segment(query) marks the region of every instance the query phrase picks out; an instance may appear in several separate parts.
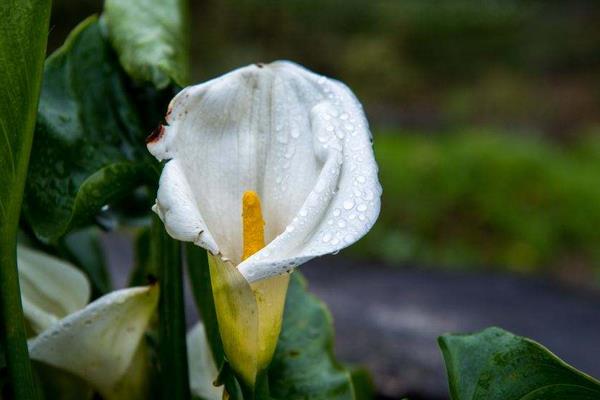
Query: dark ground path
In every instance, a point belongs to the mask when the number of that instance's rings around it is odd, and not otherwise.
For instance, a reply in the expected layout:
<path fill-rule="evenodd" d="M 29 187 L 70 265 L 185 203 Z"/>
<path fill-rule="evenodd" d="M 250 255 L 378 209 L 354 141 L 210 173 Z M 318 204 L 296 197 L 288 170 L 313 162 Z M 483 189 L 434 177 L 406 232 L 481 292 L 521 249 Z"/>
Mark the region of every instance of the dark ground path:
<path fill-rule="evenodd" d="M 428 399 L 447 399 L 445 370 L 436 343 L 436 337 L 445 332 L 469 332 L 495 325 L 541 342 L 566 361 L 593 376 L 600 377 L 600 293 L 569 288 L 554 282 L 537 279 L 528 279 L 500 275 L 455 273 L 401 269 L 375 265 L 359 265 L 332 257 L 327 257 L 301 268 L 309 280 L 309 288 L 328 304 L 334 314 L 337 336 L 336 350 L 339 357 L 346 361 L 366 364 L 372 372 L 380 392 L 392 398 L 409 393 Z"/>
<path fill-rule="evenodd" d="M 566 361 L 596 377 L 600 377 L 600 293 L 568 287 L 548 280 L 530 279 L 501 275 L 455 273 L 394 268 L 381 265 L 358 264 L 339 256 L 322 258 L 300 267 L 309 281 L 309 288 L 329 305 L 334 317 L 337 338 L 336 351 L 342 361 L 366 365 L 373 374 L 378 391 L 388 399 L 399 399 L 407 395 L 413 400 L 436 400 L 447 399 L 446 376 L 436 339 L 441 333 L 477 331 L 492 325 L 500 326 L 517 334 L 530 337 L 541 342 Z M 127 266 L 132 265 L 132 256 L 127 237 L 112 235 L 106 237 L 105 242 L 117 288 L 125 283 Z M 189 321 L 195 318 L 193 307 L 189 307 Z"/>

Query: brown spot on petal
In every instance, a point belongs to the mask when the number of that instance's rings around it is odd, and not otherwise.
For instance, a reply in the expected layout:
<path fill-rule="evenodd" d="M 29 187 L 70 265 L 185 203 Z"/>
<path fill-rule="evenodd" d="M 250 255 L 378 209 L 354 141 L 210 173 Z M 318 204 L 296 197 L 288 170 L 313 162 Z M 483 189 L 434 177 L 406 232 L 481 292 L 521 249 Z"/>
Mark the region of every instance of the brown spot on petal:
<path fill-rule="evenodd" d="M 156 142 L 162 138 L 164 131 L 164 125 L 160 124 L 153 131 L 146 139 L 146 144 L 152 143 Z"/>
<path fill-rule="evenodd" d="M 263 68 L 264 66 L 264 64 L 262 63 L 256 63 L 255 65 L 259 68 Z"/>

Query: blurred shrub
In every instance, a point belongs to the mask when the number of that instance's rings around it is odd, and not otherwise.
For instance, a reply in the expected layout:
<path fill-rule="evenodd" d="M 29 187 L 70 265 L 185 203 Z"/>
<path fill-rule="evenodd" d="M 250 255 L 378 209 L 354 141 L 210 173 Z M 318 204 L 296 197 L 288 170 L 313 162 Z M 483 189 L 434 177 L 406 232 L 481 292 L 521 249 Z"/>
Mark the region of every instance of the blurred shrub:
<path fill-rule="evenodd" d="M 592 136 L 574 147 L 565 150 L 531 138 L 510 136 L 487 132 L 473 132 L 449 135 L 431 136 L 389 132 L 376 136 L 375 146 L 384 193 L 381 216 L 373 231 L 356 246 L 355 253 L 394 263 L 413 262 L 463 268 L 473 266 L 495 266 L 527 272 L 545 268 L 562 267 L 572 262 L 584 263 L 588 266 L 600 266 L 600 144 L 600 139 Z"/>
<path fill-rule="evenodd" d="M 199 82 L 246 64 L 277 59 L 291 59 L 319 72 L 338 78 L 350 85 L 364 103 L 371 119 L 380 125 L 408 127 L 414 129 L 444 129 L 469 125 L 494 126 L 564 136 L 600 123 L 600 10 L 598 0 L 444 0 L 204 0 L 190 2 L 190 11 L 194 81 Z M 101 9 L 102 0 L 54 0 L 53 5 L 49 50 L 58 46 L 73 26 L 84 17 Z"/>
<path fill-rule="evenodd" d="M 284 0 L 207 0 L 194 7 L 196 70 L 198 81 L 248 63 L 287 58 L 348 83 L 364 103 L 371 118 L 380 124 L 421 129 L 459 127 L 469 124 L 493 125 L 505 128 L 517 126 L 523 130 L 565 135 L 599 122 L 600 96 L 600 10 L 597 0 L 550 1 L 540 0 L 511 0 L 495 1 L 458 0 L 446 1 L 416 0 Z"/>

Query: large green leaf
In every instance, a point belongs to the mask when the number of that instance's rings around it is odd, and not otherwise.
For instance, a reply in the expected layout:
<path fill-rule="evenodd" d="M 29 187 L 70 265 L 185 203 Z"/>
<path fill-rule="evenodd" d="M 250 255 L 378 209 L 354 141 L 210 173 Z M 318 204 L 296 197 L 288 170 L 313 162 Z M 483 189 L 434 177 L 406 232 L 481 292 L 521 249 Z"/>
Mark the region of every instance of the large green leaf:
<path fill-rule="evenodd" d="M 306 280 L 296 271 L 292 276 L 289 285 L 282 329 L 275 355 L 268 372 L 270 392 L 272 397 L 283 400 L 343 400 L 355 398 L 351 374 L 335 361 L 333 354 L 333 329 L 331 316 L 324 304 L 306 290 Z"/>
<path fill-rule="evenodd" d="M 27 184 L 24 211 L 37 236 L 46 241 L 54 241 L 72 228 L 88 221 L 105 205 L 122 197 L 151 176 L 156 164 L 151 162 L 144 145 L 145 131 L 132 101 L 126 78 L 96 18 L 92 17 L 80 24 L 71 34 L 63 46 L 50 57 L 46 63 L 30 169 Z"/>
<path fill-rule="evenodd" d="M 443 353 L 447 368 L 451 395 L 454 400 L 600 400 L 600 382 L 569 366 L 541 345 L 529 339 L 517 336 L 498 328 L 489 328 L 479 333 L 468 335 L 445 335 L 438 340 Z"/>
<path fill-rule="evenodd" d="M 50 0 L 1 0 L 0 5 L 0 193 L 0 339 L 6 352 L 7 375 L 12 385 L 11 397 L 18 399 L 34 399 L 38 397 L 26 346 L 25 328 L 20 297 L 16 258 L 16 237 L 29 159 L 41 81 L 50 13 Z"/>
<path fill-rule="evenodd" d="M 188 37 L 189 31 L 187 15 L 188 11 L 187 0 L 106 0 L 105 4 L 104 13 L 110 39 L 118 53 L 121 63 L 130 76 L 140 81 L 151 82 L 158 88 L 165 88 L 172 81 L 182 86 L 187 83 L 188 67 Z"/>

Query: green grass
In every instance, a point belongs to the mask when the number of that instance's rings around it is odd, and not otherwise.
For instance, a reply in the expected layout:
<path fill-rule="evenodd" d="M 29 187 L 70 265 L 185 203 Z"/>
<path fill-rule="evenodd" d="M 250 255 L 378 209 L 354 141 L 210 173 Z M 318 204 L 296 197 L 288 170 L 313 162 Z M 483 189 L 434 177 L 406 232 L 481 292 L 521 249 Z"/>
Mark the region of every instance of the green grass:
<path fill-rule="evenodd" d="M 384 190 L 381 215 L 373 230 L 352 251 L 355 255 L 366 256 L 392 263 L 415 263 L 453 268 L 492 267 L 531 272 L 567 267 L 575 263 L 600 270 L 600 140 L 590 140 L 566 149 L 528 137 L 477 131 L 450 135 L 419 135 L 400 132 L 383 132 L 375 136 L 375 149 Z"/>

